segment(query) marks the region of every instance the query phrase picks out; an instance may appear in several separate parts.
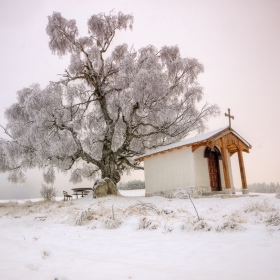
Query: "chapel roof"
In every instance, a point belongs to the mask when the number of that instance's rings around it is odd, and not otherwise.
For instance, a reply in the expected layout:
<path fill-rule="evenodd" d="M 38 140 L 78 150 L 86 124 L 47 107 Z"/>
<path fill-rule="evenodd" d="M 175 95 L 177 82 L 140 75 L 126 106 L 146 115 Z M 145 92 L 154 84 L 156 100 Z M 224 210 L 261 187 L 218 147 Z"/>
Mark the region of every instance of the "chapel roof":
<path fill-rule="evenodd" d="M 149 157 L 149 156 L 158 154 L 163 153 L 166 151 L 169 151 L 177 148 L 186 146 L 187 147 L 201 142 L 205 142 L 209 141 L 213 142 L 222 137 L 230 133 L 234 134 L 237 138 L 241 141 L 250 149 L 252 146 L 243 138 L 235 131 L 227 126 L 222 128 L 202 134 L 191 138 L 187 139 L 174 143 L 168 145 L 155 148 L 144 154 L 136 158 L 135 160 L 140 161 L 144 160 L 144 158 Z"/>

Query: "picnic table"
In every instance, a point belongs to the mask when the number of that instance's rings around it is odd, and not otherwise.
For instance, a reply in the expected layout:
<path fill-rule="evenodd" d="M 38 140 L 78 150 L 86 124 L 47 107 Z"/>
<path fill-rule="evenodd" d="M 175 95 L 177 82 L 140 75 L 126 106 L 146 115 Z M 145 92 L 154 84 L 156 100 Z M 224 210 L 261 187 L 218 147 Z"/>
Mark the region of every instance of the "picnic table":
<path fill-rule="evenodd" d="M 77 196 L 77 200 L 78 199 L 78 195 L 81 195 L 83 197 L 87 194 L 88 194 L 90 190 L 93 190 L 93 188 L 74 188 L 72 189 L 74 193 L 75 194 L 72 194 Z"/>

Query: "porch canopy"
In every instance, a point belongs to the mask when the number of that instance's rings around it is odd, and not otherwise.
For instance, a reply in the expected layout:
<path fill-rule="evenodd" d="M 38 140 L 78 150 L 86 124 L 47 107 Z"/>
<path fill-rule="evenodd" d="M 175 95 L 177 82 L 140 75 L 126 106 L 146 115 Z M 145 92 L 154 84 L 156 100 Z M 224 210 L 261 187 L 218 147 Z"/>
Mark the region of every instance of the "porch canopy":
<path fill-rule="evenodd" d="M 146 158 L 171 151 L 176 149 L 180 149 L 183 147 L 191 147 L 193 152 L 198 148 L 202 146 L 208 147 L 212 149 L 216 146 L 220 147 L 221 151 L 222 162 L 226 189 L 230 189 L 231 187 L 229 173 L 229 166 L 226 155 L 226 149 L 231 157 L 237 151 L 238 157 L 241 177 L 243 193 L 248 193 L 247 184 L 244 163 L 243 158 L 242 151 L 249 153 L 249 151 L 252 147 L 249 143 L 230 127 L 225 127 L 217 130 L 206 133 L 198 136 L 175 143 L 157 148 L 135 159 L 138 161 L 142 161 Z"/>

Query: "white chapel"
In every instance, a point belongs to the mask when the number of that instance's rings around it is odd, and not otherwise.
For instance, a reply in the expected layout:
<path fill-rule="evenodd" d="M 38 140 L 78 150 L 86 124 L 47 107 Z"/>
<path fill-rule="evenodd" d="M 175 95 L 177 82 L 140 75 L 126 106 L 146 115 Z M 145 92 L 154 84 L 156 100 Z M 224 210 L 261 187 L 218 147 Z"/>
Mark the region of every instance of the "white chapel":
<path fill-rule="evenodd" d="M 252 147 L 248 142 L 229 126 L 214 131 L 162 147 L 159 147 L 135 159 L 144 162 L 146 196 L 161 195 L 170 191 L 182 188 L 187 188 L 195 196 L 200 196 L 204 194 L 211 194 L 217 193 L 234 194 L 235 192 L 232 175 L 231 163 L 230 158 L 234 153 L 238 154 L 239 165 L 242 184 L 242 194 L 248 194 L 244 163 L 243 158 L 243 152 L 249 153 L 249 151 Z"/>

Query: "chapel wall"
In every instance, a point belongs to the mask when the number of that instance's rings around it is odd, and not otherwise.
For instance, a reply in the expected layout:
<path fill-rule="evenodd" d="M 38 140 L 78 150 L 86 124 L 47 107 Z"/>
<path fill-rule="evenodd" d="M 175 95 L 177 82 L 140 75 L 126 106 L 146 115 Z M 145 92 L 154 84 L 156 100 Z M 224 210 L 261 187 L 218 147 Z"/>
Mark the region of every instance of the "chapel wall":
<path fill-rule="evenodd" d="M 199 188 L 205 189 L 205 192 L 209 192 L 211 191 L 209 174 L 208 165 L 208 159 L 204 157 L 205 146 L 202 146 L 195 150 L 193 154 L 194 154 L 194 158 L 195 178 L 195 185 L 198 189 Z"/>
<path fill-rule="evenodd" d="M 190 187 L 196 186 L 195 185 L 194 164 L 192 151 L 190 147 L 182 147 L 181 149 L 177 149 L 154 156 L 149 157 L 144 159 L 145 173 L 145 180 L 146 196 L 159 194 L 162 192 L 170 191 L 176 189 Z"/>

